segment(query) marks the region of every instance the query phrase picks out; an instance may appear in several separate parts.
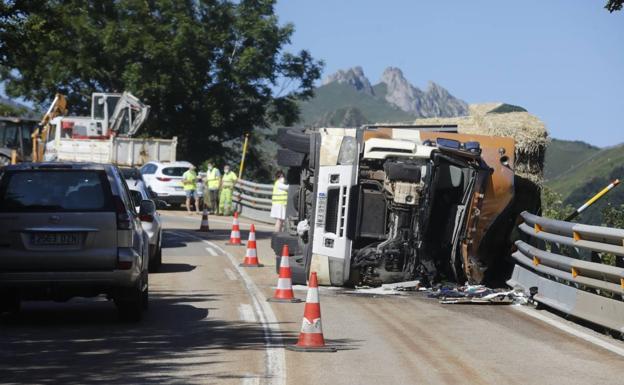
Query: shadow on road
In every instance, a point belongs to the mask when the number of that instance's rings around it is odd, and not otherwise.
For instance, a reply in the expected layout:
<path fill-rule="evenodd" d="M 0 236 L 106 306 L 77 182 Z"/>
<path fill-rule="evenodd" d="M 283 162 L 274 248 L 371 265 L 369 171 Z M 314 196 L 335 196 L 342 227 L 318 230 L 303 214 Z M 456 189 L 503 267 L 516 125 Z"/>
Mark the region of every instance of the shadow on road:
<path fill-rule="evenodd" d="M 165 263 L 163 262 L 158 271 L 150 274 L 169 273 L 173 273 L 188 272 L 193 271 L 197 266 L 183 263 Z"/>
<path fill-rule="evenodd" d="M 0 370 L 2 383 L 29 384 L 68 384 L 72 383 L 87 384 L 183 384 L 206 383 L 208 377 L 218 374 L 210 367 L 225 360 L 219 350 L 265 350 L 265 338 L 262 325 L 253 323 L 230 322 L 210 317 L 210 302 L 220 301 L 219 296 L 200 292 L 170 292 L 162 291 L 151 295 L 150 309 L 141 323 L 131 324 L 119 322 L 113 302 L 102 301 L 78 300 L 62 304 L 34 302 L 26 304 L 21 313 L 0 318 Z M 287 332 L 280 336 L 289 341 L 295 337 Z"/>

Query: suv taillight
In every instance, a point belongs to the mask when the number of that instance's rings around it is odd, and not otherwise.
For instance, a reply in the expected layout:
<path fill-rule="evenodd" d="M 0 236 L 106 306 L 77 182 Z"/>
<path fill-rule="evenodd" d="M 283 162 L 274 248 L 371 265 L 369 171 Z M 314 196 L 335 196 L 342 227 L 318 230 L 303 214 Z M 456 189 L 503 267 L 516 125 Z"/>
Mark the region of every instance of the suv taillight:
<path fill-rule="evenodd" d="M 160 177 L 156 177 L 156 179 L 160 181 L 165 182 L 171 181 L 171 178 Z"/>
<path fill-rule="evenodd" d="M 131 217 L 126 209 L 124 204 L 122 200 L 119 196 L 115 196 L 115 204 L 117 219 L 117 230 L 131 230 Z"/>

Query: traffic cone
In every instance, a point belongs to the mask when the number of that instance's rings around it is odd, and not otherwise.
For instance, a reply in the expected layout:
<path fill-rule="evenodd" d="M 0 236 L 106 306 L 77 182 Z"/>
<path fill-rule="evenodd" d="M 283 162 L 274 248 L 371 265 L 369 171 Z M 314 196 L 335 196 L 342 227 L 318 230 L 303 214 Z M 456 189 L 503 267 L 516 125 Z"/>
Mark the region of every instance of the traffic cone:
<path fill-rule="evenodd" d="M 247 245 L 246 254 L 244 261 L 238 266 L 243 267 L 262 267 L 265 265 L 260 264 L 257 256 L 257 252 L 255 232 L 255 228 L 254 224 L 251 224 Z"/>
<path fill-rule="evenodd" d="M 324 337 L 322 331 L 321 314 L 317 276 L 316 272 L 312 272 L 310 277 L 301 330 L 297 345 L 286 346 L 290 350 L 304 352 L 335 352 L 338 350 L 333 347 L 325 345 Z"/>
<path fill-rule="evenodd" d="M 294 303 L 301 302 L 301 300 L 294 297 L 294 293 L 292 287 L 292 276 L 291 269 L 289 265 L 289 253 L 288 246 L 284 244 L 282 251 L 282 256 L 280 264 L 279 275 L 276 289 L 273 297 L 268 299 L 267 301 L 274 302 L 289 302 Z"/>
<path fill-rule="evenodd" d="M 209 232 L 210 230 L 209 226 L 208 213 L 207 209 L 204 209 L 202 215 L 201 223 L 200 228 L 198 231 L 203 232 Z"/>
<path fill-rule="evenodd" d="M 230 239 L 226 244 L 230 245 L 241 246 L 242 246 L 241 242 L 240 227 L 239 228 L 238 214 L 236 211 L 234 214 L 232 227 Z"/>

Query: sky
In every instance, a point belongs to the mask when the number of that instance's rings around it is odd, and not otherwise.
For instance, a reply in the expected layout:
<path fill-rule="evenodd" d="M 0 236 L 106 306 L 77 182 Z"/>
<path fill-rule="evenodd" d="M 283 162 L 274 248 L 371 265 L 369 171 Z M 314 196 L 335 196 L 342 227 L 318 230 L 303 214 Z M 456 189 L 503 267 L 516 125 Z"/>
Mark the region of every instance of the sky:
<path fill-rule="evenodd" d="M 353 0 L 329 1 L 278 0 L 276 11 L 281 23 L 293 22 L 295 29 L 288 51 L 308 49 L 314 57 L 325 61 L 323 77 L 342 69 L 360 65 L 372 83 L 377 83 L 384 69 L 389 66 L 399 67 L 410 82 L 421 89 L 426 87 L 428 81 L 434 81 L 468 103 L 500 101 L 522 106 L 545 122 L 552 138 L 580 140 L 602 147 L 624 143 L 624 10 L 611 14 L 603 8 L 607 0 L 491 1 Z"/>

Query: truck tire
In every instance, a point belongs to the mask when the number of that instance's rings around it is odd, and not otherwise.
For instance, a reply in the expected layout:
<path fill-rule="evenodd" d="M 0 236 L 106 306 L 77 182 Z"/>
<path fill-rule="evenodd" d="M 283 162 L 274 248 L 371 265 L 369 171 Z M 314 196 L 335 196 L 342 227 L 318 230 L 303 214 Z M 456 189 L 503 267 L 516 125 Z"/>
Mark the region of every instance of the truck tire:
<path fill-rule="evenodd" d="M 306 134 L 301 130 L 294 129 L 290 128 L 280 128 L 278 131 L 277 140 L 278 144 L 284 148 L 287 149 L 304 154 L 308 154 L 310 151 L 310 136 Z"/>
<path fill-rule="evenodd" d="M 305 158 L 305 154 L 298 152 L 293 151 L 289 149 L 278 149 L 277 156 L 277 165 L 284 167 L 301 167 L 302 164 Z"/>

